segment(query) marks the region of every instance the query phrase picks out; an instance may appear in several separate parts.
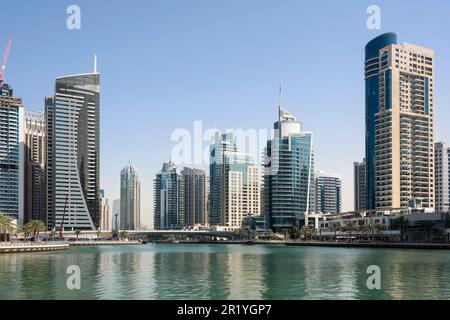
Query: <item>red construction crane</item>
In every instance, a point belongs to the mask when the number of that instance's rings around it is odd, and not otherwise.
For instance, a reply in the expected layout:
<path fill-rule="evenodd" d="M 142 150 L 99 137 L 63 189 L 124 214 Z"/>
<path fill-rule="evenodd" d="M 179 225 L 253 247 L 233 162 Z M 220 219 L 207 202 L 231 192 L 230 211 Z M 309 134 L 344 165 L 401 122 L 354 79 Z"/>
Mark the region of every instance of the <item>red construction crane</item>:
<path fill-rule="evenodd" d="M 2 84 L 3 80 L 3 75 L 6 68 L 6 66 L 11 48 L 12 46 L 13 39 L 11 36 L 8 40 L 8 41 L 5 53 L 3 60 L 3 62 L 0 69 L 0 85 Z"/>

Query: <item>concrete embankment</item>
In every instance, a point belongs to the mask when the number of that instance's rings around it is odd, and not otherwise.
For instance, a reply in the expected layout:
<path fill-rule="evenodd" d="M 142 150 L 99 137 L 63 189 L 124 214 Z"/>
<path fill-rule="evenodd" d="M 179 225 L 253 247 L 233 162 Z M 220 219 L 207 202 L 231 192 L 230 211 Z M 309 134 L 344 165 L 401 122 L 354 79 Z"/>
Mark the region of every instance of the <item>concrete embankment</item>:
<path fill-rule="evenodd" d="M 379 243 L 363 243 L 341 242 L 320 242 L 298 241 L 291 241 L 286 243 L 287 246 L 306 246 L 329 247 L 357 248 L 387 248 L 410 249 L 431 249 L 450 250 L 450 243 Z"/>
<path fill-rule="evenodd" d="M 0 245 L 0 253 L 9 253 L 30 252 L 54 251 L 69 249 L 69 243 L 9 243 Z"/>
<path fill-rule="evenodd" d="M 90 241 L 71 241 L 69 242 L 70 246 L 104 246 L 129 245 L 138 245 L 141 243 L 138 241 L 97 241 L 94 240 Z"/>
<path fill-rule="evenodd" d="M 278 240 L 280 241 L 275 240 L 265 241 L 266 240 L 248 241 L 196 241 L 180 240 L 179 242 L 175 242 L 175 243 L 186 244 L 223 244 L 227 245 L 231 244 L 248 245 L 256 245 L 260 244 L 269 245 L 273 245 L 275 244 L 282 245 L 286 244 L 284 240 Z"/>

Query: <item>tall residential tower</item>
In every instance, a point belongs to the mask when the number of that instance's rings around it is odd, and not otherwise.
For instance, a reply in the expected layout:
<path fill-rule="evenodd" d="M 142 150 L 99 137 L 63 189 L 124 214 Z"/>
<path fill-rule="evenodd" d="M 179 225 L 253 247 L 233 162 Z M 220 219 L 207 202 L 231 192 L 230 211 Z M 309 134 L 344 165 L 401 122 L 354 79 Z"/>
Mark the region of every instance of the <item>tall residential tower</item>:
<path fill-rule="evenodd" d="M 48 129 L 47 142 L 47 181 L 49 226 L 59 228 L 63 220 L 64 222 L 63 230 L 97 230 L 100 226 L 100 203 L 99 194 L 100 160 L 100 75 L 94 69 L 94 73 L 66 76 L 56 79 L 55 97 L 46 99 L 46 112 Z"/>
<path fill-rule="evenodd" d="M 366 47 L 365 73 L 366 89 L 366 179 L 367 205 L 368 209 L 383 210 L 393 208 L 406 208 L 410 202 L 420 203 L 423 208 L 434 208 L 434 112 L 435 108 L 434 65 L 434 54 L 432 50 L 411 44 L 397 44 L 397 36 L 393 33 L 386 33 L 370 41 Z"/>
<path fill-rule="evenodd" d="M 137 173 L 134 167 L 128 164 L 126 167 L 122 169 L 120 177 L 120 221 L 119 228 L 122 230 L 139 230 L 141 226 L 140 205 L 140 184 Z"/>

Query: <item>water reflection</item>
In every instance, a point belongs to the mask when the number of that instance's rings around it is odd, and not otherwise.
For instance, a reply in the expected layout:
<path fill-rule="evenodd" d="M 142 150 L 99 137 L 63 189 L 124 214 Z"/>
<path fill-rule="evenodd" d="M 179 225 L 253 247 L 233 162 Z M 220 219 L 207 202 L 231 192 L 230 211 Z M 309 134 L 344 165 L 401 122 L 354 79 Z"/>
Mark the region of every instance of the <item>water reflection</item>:
<path fill-rule="evenodd" d="M 450 299 L 449 269 L 450 255 L 444 251 L 347 249 L 329 248 L 291 248 L 280 246 L 176 245 L 149 245 L 144 246 L 73 248 L 66 252 L 9 254 L 0 256 L 0 299 L 419 299 Z M 66 271 L 69 265 L 78 265 L 81 270 L 81 290 L 68 290 L 66 286 L 68 275 Z M 369 290 L 365 283 L 369 276 L 366 271 L 369 265 L 378 265 L 381 269 L 381 290 Z"/>

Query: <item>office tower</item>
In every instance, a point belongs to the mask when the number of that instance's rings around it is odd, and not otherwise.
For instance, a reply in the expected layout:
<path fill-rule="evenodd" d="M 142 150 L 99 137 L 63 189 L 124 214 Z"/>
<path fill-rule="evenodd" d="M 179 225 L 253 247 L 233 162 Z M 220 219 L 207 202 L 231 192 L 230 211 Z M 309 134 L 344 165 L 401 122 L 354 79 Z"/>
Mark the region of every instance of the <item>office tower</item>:
<path fill-rule="evenodd" d="M 101 211 L 100 218 L 100 230 L 103 231 L 111 231 L 111 210 L 108 199 L 106 197 L 105 199 L 105 194 L 103 189 L 99 189 L 100 207 L 100 213 Z"/>
<path fill-rule="evenodd" d="M 392 208 L 406 208 L 410 202 L 420 203 L 423 208 L 434 208 L 434 96 L 434 52 L 429 49 L 409 44 L 398 45 L 394 33 L 386 33 L 370 41 L 366 47 L 365 73 L 366 91 L 366 174 L 367 208 L 381 210 Z"/>
<path fill-rule="evenodd" d="M 12 88 L 7 84 L 3 82 L 0 85 L 0 212 L 10 216 L 18 220 L 19 224 L 23 223 L 24 219 L 24 196 L 23 192 L 24 186 L 24 156 L 23 143 L 24 145 L 23 124 L 24 108 L 22 103 L 22 99 L 14 96 Z"/>
<path fill-rule="evenodd" d="M 25 167 L 25 223 L 34 220 L 42 220 L 47 226 L 46 201 L 46 194 L 45 157 L 46 151 L 45 147 L 46 139 L 46 129 L 44 113 L 25 109 L 25 145 L 24 149 Z"/>
<path fill-rule="evenodd" d="M 134 167 L 130 165 L 128 165 L 122 169 L 120 177 L 121 181 L 120 206 L 120 229 L 125 230 L 140 230 L 140 184 L 137 173 Z"/>
<path fill-rule="evenodd" d="M 163 168 L 156 176 L 154 180 L 154 229 L 176 229 L 185 225 L 184 208 L 184 189 L 182 177 L 177 171 L 175 164 L 171 161 L 163 164 Z"/>
<path fill-rule="evenodd" d="M 56 79 L 55 97 L 46 99 L 46 109 L 48 130 L 47 135 L 47 183 L 49 224 L 53 227 L 59 228 L 64 220 L 63 230 L 97 230 L 100 226 L 100 202 L 98 196 L 100 171 L 100 118 L 100 74 L 94 69 L 94 73 L 66 76 Z"/>
<path fill-rule="evenodd" d="M 364 158 L 363 162 L 354 162 L 354 211 L 362 211 L 366 210 L 366 163 Z"/>
<path fill-rule="evenodd" d="M 248 154 L 238 152 L 231 133 L 220 134 L 216 131 L 215 143 L 211 145 L 210 150 L 210 224 L 230 227 L 235 228 L 240 228 L 242 224 L 242 220 L 247 217 L 260 214 L 260 169 L 254 164 L 252 156 Z"/>
<path fill-rule="evenodd" d="M 121 203 L 120 199 L 115 199 L 117 200 L 113 200 L 112 213 L 112 230 L 119 230 L 120 224 L 120 205 L 121 207 L 120 201 Z"/>
<path fill-rule="evenodd" d="M 448 212 L 450 204 L 450 182 L 449 178 L 450 158 L 450 148 L 443 142 L 437 142 L 435 145 L 435 175 L 436 173 L 435 182 L 435 210 L 438 212 Z"/>
<path fill-rule="evenodd" d="M 313 192 L 314 178 L 312 143 L 313 136 L 311 132 L 303 132 L 301 123 L 296 121 L 295 117 L 283 107 L 282 101 L 280 92 L 279 120 L 273 124 L 275 131 L 273 139 L 268 141 L 265 153 L 263 199 L 263 213 L 269 215 L 270 221 L 271 229 L 276 232 L 285 230 L 299 225 L 305 214 L 311 212 L 311 206 L 314 201 Z"/>
<path fill-rule="evenodd" d="M 328 174 L 322 171 L 321 171 L 316 174 L 316 211 L 323 213 L 340 213 L 342 210 L 342 176 L 335 174 Z"/>
<path fill-rule="evenodd" d="M 184 168 L 181 173 L 184 186 L 184 204 L 185 224 L 188 226 L 202 225 L 204 226 L 208 224 L 208 191 L 209 189 L 207 183 L 208 182 L 206 174 L 203 170 L 192 168 Z"/>

